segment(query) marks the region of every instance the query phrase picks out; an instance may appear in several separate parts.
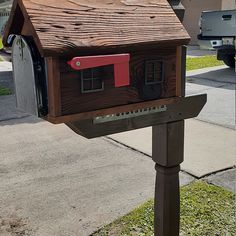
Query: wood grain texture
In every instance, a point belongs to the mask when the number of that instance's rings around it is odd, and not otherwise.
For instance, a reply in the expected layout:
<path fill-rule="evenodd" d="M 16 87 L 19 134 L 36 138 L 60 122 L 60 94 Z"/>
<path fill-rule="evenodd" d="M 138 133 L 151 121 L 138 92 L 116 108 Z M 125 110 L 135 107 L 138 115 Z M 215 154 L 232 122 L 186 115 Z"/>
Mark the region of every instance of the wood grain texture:
<path fill-rule="evenodd" d="M 156 182 L 155 187 L 154 210 L 154 236 L 179 236 L 180 218 L 180 198 L 179 179 L 180 165 L 173 167 L 164 167 L 156 164 Z M 169 148 L 168 151 L 176 151 Z M 180 150 L 183 147 L 179 147 Z"/>
<path fill-rule="evenodd" d="M 167 123 L 162 125 L 153 126 L 152 131 L 152 158 L 154 162 L 161 166 L 168 167 L 173 167 L 177 166 L 183 162 L 183 158 L 184 134 L 184 120 L 179 121 L 171 123 Z"/>
<path fill-rule="evenodd" d="M 189 42 L 189 37 L 186 31 L 174 13 L 167 0 L 152 1 L 148 0 L 99 0 L 95 1 L 91 0 L 15 0 L 28 14 L 24 17 L 29 19 L 33 26 L 39 39 L 38 46 L 40 51 L 47 55 L 68 53 L 68 51 L 99 48 L 120 47 L 138 45 L 148 45 L 163 42 L 185 44 Z M 14 33 L 12 23 L 8 28 L 6 34 Z"/>
<path fill-rule="evenodd" d="M 182 56 L 181 71 L 181 96 L 183 96 L 183 98 L 186 94 L 186 71 L 187 55 L 187 46 L 182 46 Z"/>
<path fill-rule="evenodd" d="M 49 115 L 53 117 L 60 116 L 61 114 L 61 93 L 60 78 L 59 63 L 57 58 L 53 58 L 49 57 L 50 58 L 46 58 L 47 66 L 48 87 L 48 103 Z"/>
<path fill-rule="evenodd" d="M 160 125 L 153 126 L 152 131 L 152 158 L 156 165 L 156 178 L 155 191 L 154 214 L 154 236 L 175 236 L 179 235 L 180 217 L 180 202 L 179 179 L 180 164 L 183 162 L 184 150 L 184 119 L 176 122 L 167 123 Z"/>
<path fill-rule="evenodd" d="M 176 96 L 180 96 L 184 97 L 185 95 L 186 77 L 186 61 L 187 47 L 185 46 L 179 46 L 177 47 L 176 62 Z"/>
<path fill-rule="evenodd" d="M 130 64 L 130 86 L 115 88 L 113 74 L 113 66 L 108 66 L 104 68 L 104 91 L 84 94 L 81 93 L 81 83 L 80 72 L 72 70 L 67 64 L 65 59 L 61 59 L 60 63 L 61 79 L 61 95 L 62 115 L 66 115 L 106 108 L 140 102 L 147 100 L 151 100 L 163 98 L 168 98 L 176 96 L 176 48 L 172 47 L 168 48 L 158 48 L 152 51 L 146 51 L 130 53 L 131 57 Z M 145 74 L 144 72 L 146 60 L 160 60 L 164 62 L 165 78 L 163 85 L 161 86 L 162 92 L 159 97 L 148 99 L 143 99 L 140 91 L 145 81 Z"/>
<path fill-rule="evenodd" d="M 181 96 L 182 94 L 182 70 L 181 72 L 182 68 L 182 60 L 185 58 L 182 58 L 182 46 L 178 46 L 176 52 L 177 50 L 176 55 L 176 94 L 177 96 Z"/>

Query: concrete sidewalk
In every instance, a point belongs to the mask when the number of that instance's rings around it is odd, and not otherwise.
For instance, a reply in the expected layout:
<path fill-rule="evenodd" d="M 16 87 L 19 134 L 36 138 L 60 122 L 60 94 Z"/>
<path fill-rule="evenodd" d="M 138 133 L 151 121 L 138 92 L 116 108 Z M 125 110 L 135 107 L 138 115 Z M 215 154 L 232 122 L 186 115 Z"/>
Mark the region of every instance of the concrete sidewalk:
<path fill-rule="evenodd" d="M 196 120 L 192 119 L 186 121 L 185 134 L 185 158 L 183 163 L 181 166 L 182 170 L 198 178 L 208 175 L 212 173 L 216 172 L 236 166 L 236 147 L 235 143 L 236 137 L 236 133 L 234 130 L 210 124 Z M 150 156 L 152 155 L 152 128 L 150 127 L 148 128 L 116 134 L 109 136 L 111 138 L 116 141 Z"/>
<path fill-rule="evenodd" d="M 10 62 L 4 61 L 0 61 L 0 72 L 12 72 L 12 63 Z"/>

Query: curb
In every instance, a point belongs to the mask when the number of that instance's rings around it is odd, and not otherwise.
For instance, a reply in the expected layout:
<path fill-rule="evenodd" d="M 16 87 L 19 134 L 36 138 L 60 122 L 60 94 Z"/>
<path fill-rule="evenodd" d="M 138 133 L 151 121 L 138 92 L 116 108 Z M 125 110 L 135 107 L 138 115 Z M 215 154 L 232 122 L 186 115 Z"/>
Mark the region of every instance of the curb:
<path fill-rule="evenodd" d="M 0 71 L 0 79 L 1 81 L 2 77 L 12 77 L 13 76 L 13 72 L 11 71 Z"/>

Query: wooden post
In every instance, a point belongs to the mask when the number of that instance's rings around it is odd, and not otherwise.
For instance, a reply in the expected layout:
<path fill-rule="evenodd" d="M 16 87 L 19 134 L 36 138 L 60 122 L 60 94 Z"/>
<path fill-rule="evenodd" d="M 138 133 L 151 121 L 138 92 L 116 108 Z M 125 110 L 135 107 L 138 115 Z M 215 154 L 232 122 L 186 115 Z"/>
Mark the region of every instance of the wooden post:
<path fill-rule="evenodd" d="M 152 143 L 153 141 L 152 156 L 153 160 L 156 164 L 156 183 L 155 190 L 154 223 L 154 236 L 179 236 L 180 208 L 180 202 L 179 181 L 179 177 L 180 165 L 183 161 L 184 141 L 184 120 L 180 121 L 175 122 L 154 126 L 153 127 L 153 134 Z"/>

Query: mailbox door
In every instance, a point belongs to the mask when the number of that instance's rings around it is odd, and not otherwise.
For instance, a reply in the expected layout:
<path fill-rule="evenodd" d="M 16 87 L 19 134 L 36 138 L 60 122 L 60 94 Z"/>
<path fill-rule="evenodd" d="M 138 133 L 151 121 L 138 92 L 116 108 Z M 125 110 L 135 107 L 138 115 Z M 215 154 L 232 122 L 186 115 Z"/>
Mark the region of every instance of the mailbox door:
<path fill-rule="evenodd" d="M 13 70 L 15 86 L 15 91 L 17 103 L 17 108 L 27 113 L 38 116 L 46 115 L 47 111 L 45 109 L 45 103 L 46 105 L 45 97 L 46 87 L 42 84 L 46 81 L 39 75 L 44 74 L 45 76 L 43 65 L 40 65 L 40 61 L 35 58 L 35 54 L 28 44 L 24 38 L 20 36 L 16 36 L 13 43 L 12 50 L 12 54 Z"/>

